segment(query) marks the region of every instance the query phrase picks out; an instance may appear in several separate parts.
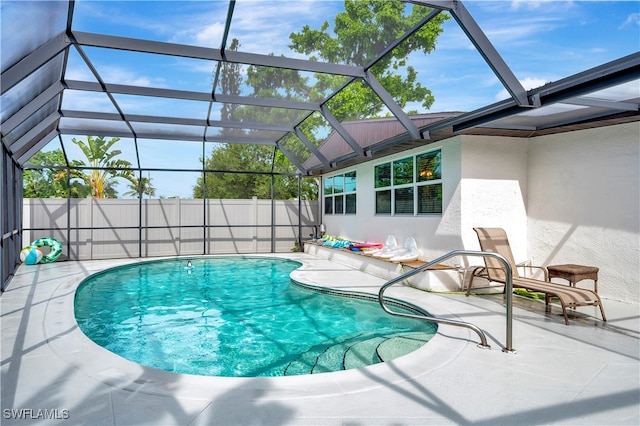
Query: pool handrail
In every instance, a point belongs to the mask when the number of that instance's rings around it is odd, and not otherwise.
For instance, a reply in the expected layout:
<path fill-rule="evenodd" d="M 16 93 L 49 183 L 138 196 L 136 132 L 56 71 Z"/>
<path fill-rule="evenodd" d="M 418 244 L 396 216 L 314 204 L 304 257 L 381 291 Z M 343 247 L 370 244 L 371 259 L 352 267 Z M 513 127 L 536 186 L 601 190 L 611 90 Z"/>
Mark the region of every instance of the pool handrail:
<path fill-rule="evenodd" d="M 506 272 L 505 287 L 506 309 L 506 345 L 501 351 L 511 353 L 516 353 L 512 346 L 512 317 L 513 285 L 512 278 L 513 274 L 511 266 L 507 259 L 497 253 L 493 252 L 466 250 L 454 250 L 438 258 L 419 266 L 392 279 L 383 284 L 378 293 L 378 300 L 383 310 L 389 314 L 393 315 L 449 325 L 468 328 L 477 333 L 481 341 L 478 345 L 481 348 L 490 348 L 485 335 L 481 329 L 473 324 L 461 321 L 403 313 L 391 310 L 386 305 L 384 301 L 384 294 L 387 288 L 448 259 L 458 256 L 468 256 L 491 257 L 497 258 L 504 266 Z"/>

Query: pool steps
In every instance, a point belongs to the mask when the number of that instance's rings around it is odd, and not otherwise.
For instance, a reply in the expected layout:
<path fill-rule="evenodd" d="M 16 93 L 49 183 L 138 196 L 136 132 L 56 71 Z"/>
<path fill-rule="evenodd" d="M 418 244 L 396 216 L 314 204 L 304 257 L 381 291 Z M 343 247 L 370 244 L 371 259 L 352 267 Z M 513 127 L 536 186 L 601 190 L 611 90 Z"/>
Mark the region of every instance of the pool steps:
<path fill-rule="evenodd" d="M 311 348 L 306 352 L 287 364 L 284 368 L 283 375 L 290 375 L 313 374 L 358 368 L 394 359 L 414 351 L 423 345 L 433 336 L 428 333 L 410 332 L 392 334 L 385 336 L 349 336 L 339 342 L 329 345 L 318 345 Z"/>

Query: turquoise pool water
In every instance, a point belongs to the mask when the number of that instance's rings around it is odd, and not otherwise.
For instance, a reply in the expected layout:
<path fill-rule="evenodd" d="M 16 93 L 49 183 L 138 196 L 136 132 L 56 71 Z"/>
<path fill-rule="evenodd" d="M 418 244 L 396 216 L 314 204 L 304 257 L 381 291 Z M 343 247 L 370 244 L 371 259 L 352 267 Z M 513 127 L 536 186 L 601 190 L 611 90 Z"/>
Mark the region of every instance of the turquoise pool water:
<path fill-rule="evenodd" d="M 306 374 L 360 367 L 395 358 L 417 349 L 435 335 L 436 325 L 424 322 L 391 316 L 383 312 L 377 302 L 326 294 L 292 285 L 289 274 L 301 264 L 289 260 L 260 257 L 206 257 L 191 259 L 192 269 L 186 269 L 186 259 L 174 259 L 139 263 L 111 269 L 90 277 L 79 286 L 75 300 L 75 317 L 82 331 L 96 343 L 125 358 L 143 365 L 173 372 L 213 376 L 249 377 Z"/>

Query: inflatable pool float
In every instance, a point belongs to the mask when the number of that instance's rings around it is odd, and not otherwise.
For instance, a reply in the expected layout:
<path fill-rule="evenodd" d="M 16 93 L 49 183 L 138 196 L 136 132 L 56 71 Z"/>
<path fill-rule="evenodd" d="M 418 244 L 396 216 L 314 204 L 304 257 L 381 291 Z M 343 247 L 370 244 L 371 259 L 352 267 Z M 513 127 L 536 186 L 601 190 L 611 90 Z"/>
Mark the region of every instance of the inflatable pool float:
<path fill-rule="evenodd" d="M 418 260 L 420 254 L 416 251 L 409 251 L 407 253 L 392 257 L 389 260 L 393 262 L 397 262 L 401 263 L 405 262 L 409 262 L 413 261 Z"/>
<path fill-rule="evenodd" d="M 23 263 L 29 265 L 34 265 L 40 262 L 43 256 L 42 250 L 38 247 L 30 245 L 23 248 L 20 253 L 20 258 Z"/>
<path fill-rule="evenodd" d="M 389 235 L 386 239 L 384 244 L 382 248 L 368 252 L 366 253 L 375 257 L 378 257 L 383 254 L 392 250 L 395 250 L 397 247 L 397 242 L 394 236 L 393 235 Z"/>
<path fill-rule="evenodd" d="M 62 244 L 54 238 L 42 238 L 36 240 L 31 243 L 31 246 L 40 247 L 48 246 L 50 250 L 48 254 L 42 256 L 41 263 L 49 263 L 53 262 L 61 255 L 62 251 Z"/>
<path fill-rule="evenodd" d="M 417 244 L 414 238 L 410 237 L 405 242 L 404 246 L 381 254 L 378 257 L 392 261 L 397 262 L 417 260 L 419 253 L 417 249 Z"/>
<path fill-rule="evenodd" d="M 351 241 L 345 239 L 341 237 L 336 237 L 325 235 L 322 239 L 323 242 L 322 245 L 334 248 L 347 248 L 352 244 Z"/>
<path fill-rule="evenodd" d="M 405 254 L 409 251 L 403 247 L 398 247 L 400 248 L 397 248 L 381 252 L 382 253 L 373 254 L 374 257 L 378 257 L 382 259 L 391 259 L 391 258 L 400 256 Z"/>
<path fill-rule="evenodd" d="M 355 243 L 357 244 L 352 244 L 353 247 L 360 249 L 367 248 L 376 249 L 380 249 L 384 246 L 383 245 L 382 243 Z"/>

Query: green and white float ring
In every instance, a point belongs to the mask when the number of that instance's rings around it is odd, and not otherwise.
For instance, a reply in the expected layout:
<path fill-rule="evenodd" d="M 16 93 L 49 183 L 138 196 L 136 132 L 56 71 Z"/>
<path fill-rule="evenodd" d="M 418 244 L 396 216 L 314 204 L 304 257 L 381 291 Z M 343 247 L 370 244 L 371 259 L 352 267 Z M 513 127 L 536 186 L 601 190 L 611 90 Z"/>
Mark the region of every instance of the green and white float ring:
<path fill-rule="evenodd" d="M 42 257 L 41 263 L 49 263 L 53 262 L 61 255 L 62 251 L 62 244 L 54 238 L 42 238 L 36 240 L 31 243 L 31 246 L 42 247 L 47 245 L 50 249 L 49 253 Z"/>

